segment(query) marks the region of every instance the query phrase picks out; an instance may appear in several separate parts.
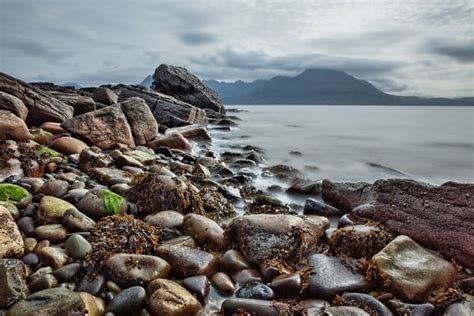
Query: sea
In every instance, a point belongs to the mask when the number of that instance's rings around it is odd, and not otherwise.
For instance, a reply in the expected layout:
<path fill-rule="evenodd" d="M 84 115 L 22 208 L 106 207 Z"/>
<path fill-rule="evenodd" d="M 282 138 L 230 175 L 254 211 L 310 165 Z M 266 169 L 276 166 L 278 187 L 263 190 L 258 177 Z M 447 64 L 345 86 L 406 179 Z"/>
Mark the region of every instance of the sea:
<path fill-rule="evenodd" d="M 327 179 L 346 182 L 373 181 L 386 178 L 407 178 L 438 185 L 448 181 L 465 182 L 474 183 L 474 107 L 432 106 L 341 106 L 252 105 L 227 107 L 238 125 L 226 131 L 211 128 L 214 149 L 221 152 L 230 151 L 240 145 L 254 145 L 264 150 L 267 165 L 284 164 L 295 167 L 301 171 L 304 178 L 312 180 Z"/>

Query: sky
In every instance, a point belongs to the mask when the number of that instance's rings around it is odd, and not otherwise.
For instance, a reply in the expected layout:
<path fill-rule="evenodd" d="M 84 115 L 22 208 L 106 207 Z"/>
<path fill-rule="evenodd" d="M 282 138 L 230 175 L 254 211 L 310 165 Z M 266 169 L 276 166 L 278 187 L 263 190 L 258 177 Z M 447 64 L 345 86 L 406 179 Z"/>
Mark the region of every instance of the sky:
<path fill-rule="evenodd" d="M 474 0 L 459 1 L 455 0 L 371 0 L 350 1 L 332 0 L 195 0 L 189 1 L 167 0 L 0 0 L 0 70 L 27 81 L 73 82 L 85 86 L 113 83 L 139 83 L 162 63 L 184 66 L 201 78 L 227 81 L 264 79 L 279 75 L 295 75 L 308 68 L 328 68 L 342 70 L 356 77 L 368 80 L 383 91 L 399 95 L 442 96 L 453 97 L 474 96 Z"/>

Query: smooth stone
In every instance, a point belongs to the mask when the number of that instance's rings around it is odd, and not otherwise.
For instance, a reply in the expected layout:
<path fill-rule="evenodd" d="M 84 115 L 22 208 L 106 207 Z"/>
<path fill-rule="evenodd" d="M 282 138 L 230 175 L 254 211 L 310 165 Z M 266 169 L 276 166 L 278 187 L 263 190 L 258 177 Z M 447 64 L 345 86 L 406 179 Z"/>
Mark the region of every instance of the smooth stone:
<path fill-rule="evenodd" d="M 140 286 L 133 286 L 122 291 L 115 296 L 109 303 L 106 308 L 106 312 L 111 312 L 117 315 L 130 315 L 139 310 L 142 305 L 146 299 L 146 292 L 144 288 Z"/>
<path fill-rule="evenodd" d="M 302 289 L 302 283 L 301 276 L 297 273 L 292 273 L 290 274 L 286 274 L 280 275 L 274 278 L 271 282 L 270 286 L 277 296 L 288 297 L 297 297 Z"/>
<path fill-rule="evenodd" d="M 90 191 L 84 188 L 72 188 L 73 186 L 77 186 L 79 185 L 73 185 L 75 184 L 71 185 L 71 190 L 69 190 L 66 194 L 62 196 L 62 199 L 74 204 L 76 204 Z M 85 183 L 81 182 L 74 182 L 76 183 L 80 183 L 85 186 Z"/>
<path fill-rule="evenodd" d="M 76 259 L 83 259 L 87 253 L 88 253 L 92 250 L 92 246 L 91 245 L 85 238 L 78 234 L 72 234 L 67 240 L 65 244 L 65 248 L 72 257 Z"/>
<path fill-rule="evenodd" d="M 255 299 L 233 298 L 229 298 L 224 301 L 221 308 L 223 316 L 246 315 L 271 316 L 278 316 L 282 315 L 277 309 L 273 301 L 268 301 Z"/>
<path fill-rule="evenodd" d="M 156 256 L 125 254 L 117 254 L 112 256 L 105 262 L 110 278 L 121 285 L 129 286 L 132 285 L 147 284 L 157 278 L 166 278 L 169 274 L 171 269 L 170 264 L 161 258 Z M 134 262 L 132 266 L 130 266 L 130 262 Z"/>
<path fill-rule="evenodd" d="M 12 113 L 12 112 L 0 109 L 0 141 L 10 140 L 14 140 L 20 142 L 29 141 L 32 137 L 25 122 L 20 118 Z"/>
<path fill-rule="evenodd" d="M 260 273 L 264 282 L 270 282 L 276 277 L 282 274 L 288 274 L 291 272 L 280 265 L 276 262 L 268 261 L 265 262 L 260 263 Z"/>
<path fill-rule="evenodd" d="M 46 196 L 51 196 L 59 198 L 60 197 L 66 194 L 69 188 L 69 183 L 63 180 L 53 180 L 46 182 L 40 189 L 40 193 L 42 193 Z M 51 207 L 54 205 L 49 205 L 47 206 Z"/>
<path fill-rule="evenodd" d="M 312 198 L 308 198 L 305 202 L 304 209 L 304 214 L 314 214 L 324 216 L 341 216 L 342 214 L 343 213 L 336 208 L 318 200 Z"/>
<path fill-rule="evenodd" d="M 69 259 L 69 258 L 65 250 L 61 248 L 52 246 L 48 246 L 43 248 L 37 252 L 37 254 L 40 258 L 41 262 L 46 265 L 50 266 L 54 269 L 58 269 L 64 266 L 65 266 Z"/>
<path fill-rule="evenodd" d="M 8 209 L 10 213 L 15 220 L 18 220 L 20 217 L 20 213 L 17 207 L 12 202 L 4 201 L 0 201 L 0 206 L 2 206 Z"/>
<path fill-rule="evenodd" d="M 202 303 L 204 303 L 209 293 L 210 285 L 209 279 L 204 275 L 200 276 L 195 276 L 189 277 L 183 280 L 181 285 L 185 288 L 192 294 Z"/>
<path fill-rule="evenodd" d="M 474 296 L 466 294 L 464 300 L 460 302 L 457 302 L 452 304 L 447 307 L 444 313 L 444 316 L 472 316 L 474 313 Z"/>
<path fill-rule="evenodd" d="M 29 295 L 29 291 L 26 283 L 26 279 L 27 269 L 25 265 L 21 260 L 15 259 L 0 259 L 0 309 L 6 308 L 19 300 L 24 298 Z"/>
<path fill-rule="evenodd" d="M 102 274 L 98 274 L 91 280 L 89 280 L 85 278 L 82 279 L 79 284 L 76 290 L 78 292 L 85 292 L 89 293 L 93 295 L 97 295 L 101 292 L 105 285 L 106 279 L 104 275 Z"/>
<path fill-rule="evenodd" d="M 50 241 L 48 240 L 43 240 L 39 242 L 38 241 L 35 248 L 33 252 L 37 254 L 38 254 L 38 252 L 42 249 L 46 247 L 49 247 L 50 245 Z"/>
<path fill-rule="evenodd" d="M 312 269 L 312 273 L 309 278 L 309 285 L 307 290 L 311 297 L 320 298 L 331 300 L 338 294 L 341 294 L 348 291 L 365 291 L 368 287 L 368 283 L 363 275 L 352 272 L 336 257 L 331 257 L 321 254 L 314 254 L 308 258 L 308 262 Z"/>
<path fill-rule="evenodd" d="M 195 242 L 192 237 L 188 236 L 181 236 L 168 240 L 164 241 L 162 244 L 162 246 L 170 246 L 174 245 L 178 246 L 182 246 L 186 247 L 195 248 L 196 246 Z"/>
<path fill-rule="evenodd" d="M 27 236 L 31 235 L 33 232 L 35 228 L 34 220 L 30 217 L 26 216 L 21 218 L 17 221 L 17 225 L 19 229 L 19 230 Z"/>
<path fill-rule="evenodd" d="M 121 287 L 115 282 L 110 280 L 106 282 L 106 285 L 107 289 L 113 292 L 118 293 L 122 291 Z"/>
<path fill-rule="evenodd" d="M 144 219 L 145 222 L 151 225 L 160 227 L 161 228 L 178 229 L 182 227 L 183 223 L 184 217 L 181 213 L 174 211 L 162 211 L 146 216 Z"/>
<path fill-rule="evenodd" d="M 177 149 L 182 150 L 186 152 L 191 152 L 192 148 L 192 146 L 190 142 L 184 137 L 179 133 L 175 133 L 175 134 L 159 138 L 159 139 L 147 143 L 147 146 L 151 148 L 156 149 L 163 146 L 167 147 L 170 149 Z"/>
<path fill-rule="evenodd" d="M 112 214 L 109 214 L 104 205 L 105 204 L 103 198 L 104 190 L 99 189 L 95 190 L 89 192 L 81 199 L 77 205 L 78 209 L 85 214 L 94 218 L 99 218 Z M 115 214 L 120 213 L 124 213 L 127 208 L 127 203 L 125 199 L 122 199 L 122 201 L 118 208 L 119 208 Z"/>
<path fill-rule="evenodd" d="M 13 257 L 21 257 L 24 252 L 24 242 L 20 232 L 16 223 L 10 212 L 6 207 L 0 206 L 0 224 L 1 222 L 0 231 L 0 258 Z"/>
<path fill-rule="evenodd" d="M 20 259 L 24 262 L 24 263 L 28 265 L 33 266 L 37 265 L 40 261 L 39 257 L 34 253 L 29 253 L 27 254 Z"/>
<path fill-rule="evenodd" d="M 185 233 L 193 238 L 199 246 L 205 249 L 216 250 L 216 251 L 220 250 L 224 248 L 224 230 L 214 221 L 204 216 L 195 214 L 189 214 L 184 217 L 183 225 L 183 229 Z"/>
<path fill-rule="evenodd" d="M 393 316 L 392 312 L 383 304 L 372 296 L 367 294 L 359 293 L 353 293 L 347 292 L 342 295 L 342 301 L 351 305 L 364 306 L 370 310 L 377 315 L 382 316 Z"/>
<path fill-rule="evenodd" d="M 257 270 L 251 269 L 246 269 L 235 272 L 231 276 L 231 277 L 234 282 L 237 286 L 242 286 L 250 282 L 262 282 L 262 280 L 261 276 Z"/>
<path fill-rule="evenodd" d="M 58 281 L 57 280 L 54 276 L 50 274 L 46 274 L 36 280 L 32 282 L 28 285 L 31 294 L 39 291 L 56 287 L 58 285 Z"/>
<path fill-rule="evenodd" d="M 237 298 L 258 299 L 265 300 L 269 300 L 273 299 L 274 295 L 273 290 L 265 284 L 255 281 L 250 281 L 243 286 L 237 290 L 236 295 Z"/>
<path fill-rule="evenodd" d="M 80 272 L 81 268 L 81 264 L 79 263 L 71 263 L 53 271 L 51 274 L 57 278 L 59 282 L 66 282 L 70 281 Z"/>
<path fill-rule="evenodd" d="M 89 293 L 85 292 L 80 292 L 78 293 L 85 305 L 85 308 L 87 312 L 86 315 L 89 316 L 100 316 L 104 315 L 105 310 L 104 306 L 100 306 L 105 304 L 102 300 L 102 304 L 98 302 L 101 300 L 101 299 L 94 296 Z"/>
<path fill-rule="evenodd" d="M 324 311 L 324 315 L 327 316 L 369 316 L 371 315 L 362 309 L 354 306 L 330 306 L 332 307 L 325 308 Z M 314 315 L 318 315 L 320 314 L 316 314 Z"/>
<path fill-rule="evenodd" d="M 228 294 L 233 294 L 235 291 L 235 287 L 233 283 L 231 278 L 226 274 L 222 272 L 217 272 L 211 279 L 212 284 L 221 292 Z"/>
<path fill-rule="evenodd" d="M 48 289 L 37 292 L 18 302 L 9 309 L 7 314 L 10 316 L 53 316 L 76 315 L 81 315 L 85 313 L 85 305 L 78 293 L 64 288 L 54 288 L 52 289 Z"/>
<path fill-rule="evenodd" d="M 57 138 L 51 143 L 49 147 L 52 149 L 57 151 L 65 155 L 79 154 L 85 149 L 89 148 L 89 146 L 85 143 L 77 139 L 72 137 L 67 136 L 65 137 L 61 137 Z"/>
<path fill-rule="evenodd" d="M 198 249 L 176 245 L 162 245 L 157 250 L 157 254 L 168 262 L 171 266 L 173 274 L 179 277 L 184 278 L 191 276 L 201 275 L 212 276 L 216 271 L 218 263 L 218 257 L 210 253 Z"/>
<path fill-rule="evenodd" d="M 90 218 L 78 210 L 74 208 L 75 209 L 69 209 L 65 212 L 62 220 L 62 224 L 70 231 L 91 231 L 95 225 L 95 221 Z"/>
<path fill-rule="evenodd" d="M 392 311 L 396 315 L 400 315 L 421 316 L 430 315 L 434 312 L 435 308 L 432 304 L 428 303 L 420 304 L 412 304 L 404 303 L 400 301 L 395 299 L 391 299 L 386 302 L 386 304 Z"/>
<path fill-rule="evenodd" d="M 175 282 L 164 279 L 156 279 L 149 284 L 147 291 L 149 295 L 148 303 L 152 313 L 155 315 L 172 316 L 181 316 L 196 315 L 200 310 L 202 306 L 196 298 L 184 288 Z"/>
<path fill-rule="evenodd" d="M 29 253 L 33 252 L 38 243 L 36 239 L 34 238 L 26 238 L 24 239 L 25 249 L 25 253 Z"/>
<path fill-rule="evenodd" d="M 381 280 L 390 282 L 390 288 L 400 295 L 403 300 L 412 303 L 423 303 L 432 292 L 450 288 L 456 279 L 457 272 L 453 264 L 427 251 L 407 236 L 401 235 L 392 241 L 383 249 L 373 257 L 371 261 L 376 267 Z"/>
<path fill-rule="evenodd" d="M 250 269 L 251 267 L 250 265 L 241 252 L 237 250 L 232 249 L 225 252 L 221 259 L 220 266 L 221 269 L 228 273 L 232 273 L 245 269 Z"/>
<path fill-rule="evenodd" d="M 25 105 L 22 100 L 15 96 L 11 94 L 4 92 L 0 92 L 0 110 L 5 110 L 9 111 L 23 120 L 27 118 L 28 113 L 28 109 Z"/>
<path fill-rule="evenodd" d="M 60 242 L 65 240 L 67 236 L 67 230 L 60 224 L 47 224 L 49 225 L 44 225 L 36 227 L 34 231 L 34 234 L 37 239 L 42 240 L 48 240 L 54 243 Z"/>
<path fill-rule="evenodd" d="M 53 270 L 50 266 L 46 266 L 38 269 L 32 274 L 29 277 L 30 282 L 32 282 L 48 274 L 51 274 Z"/>

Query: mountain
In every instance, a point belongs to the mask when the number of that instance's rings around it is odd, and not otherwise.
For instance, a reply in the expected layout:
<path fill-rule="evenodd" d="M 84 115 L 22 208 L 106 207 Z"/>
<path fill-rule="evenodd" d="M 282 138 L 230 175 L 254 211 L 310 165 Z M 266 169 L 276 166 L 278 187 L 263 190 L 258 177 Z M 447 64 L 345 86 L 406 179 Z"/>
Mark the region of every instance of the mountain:
<path fill-rule="evenodd" d="M 206 85 L 217 91 L 224 104 L 298 104 L 343 105 L 474 105 L 474 97 L 456 99 L 440 98 L 425 98 L 410 96 L 399 96 L 388 94 L 378 89 L 367 81 L 358 79 L 342 71 L 327 69 L 308 69 L 295 77 L 277 76 L 268 80 L 256 80 L 252 82 L 237 81 L 232 83 L 211 80 L 203 81 Z"/>
<path fill-rule="evenodd" d="M 151 75 L 148 75 L 139 85 L 143 86 L 147 88 L 150 88 L 153 82 L 153 79 Z"/>
<path fill-rule="evenodd" d="M 76 83 L 70 82 L 68 82 L 66 83 L 61 84 L 61 86 L 66 87 L 74 87 L 76 89 L 80 89 L 81 87 L 82 86 Z"/>

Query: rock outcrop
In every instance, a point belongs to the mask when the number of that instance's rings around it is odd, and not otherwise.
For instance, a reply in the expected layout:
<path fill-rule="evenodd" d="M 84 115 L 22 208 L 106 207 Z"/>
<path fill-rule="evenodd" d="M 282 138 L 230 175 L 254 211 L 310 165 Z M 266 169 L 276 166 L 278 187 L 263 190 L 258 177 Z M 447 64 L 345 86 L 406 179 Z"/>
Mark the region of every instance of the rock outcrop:
<path fill-rule="evenodd" d="M 6 110 L 11 112 L 22 119 L 23 120 L 25 120 L 28 114 L 28 110 L 22 101 L 18 98 L 12 95 L 8 94 L 9 93 L 0 92 L 0 110 Z"/>
<path fill-rule="evenodd" d="M 158 125 L 150 109 L 143 99 L 138 97 L 134 97 L 126 100 L 120 103 L 120 106 L 126 117 L 128 121 L 132 131 L 136 145 L 144 145 L 148 142 L 154 140 L 159 134 L 158 129 Z"/>
<path fill-rule="evenodd" d="M 153 90 L 169 95 L 202 109 L 210 109 L 216 112 L 225 113 L 224 107 L 216 92 L 206 86 L 194 75 L 188 72 L 185 68 L 162 64 L 155 71 L 153 77 L 154 81 L 152 87 Z"/>
<path fill-rule="evenodd" d="M 121 102 L 131 97 L 139 97 L 145 100 L 152 112 L 155 118 L 158 123 L 168 127 L 178 127 L 192 124 L 207 125 L 208 121 L 205 111 L 185 102 L 178 100 L 173 97 L 152 91 L 138 85 L 118 85 L 112 88 L 119 96 L 119 101 Z"/>
<path fill-rule="evenodd" d="M 38 126 L 45 122 L 63 122 L 73 117 L 73 107 L 57 99 L 49 93 L 23 81 L 12 77 L 0 71 L 0 91 L 14 96 L 21 100 L 28 109 L 28 115 L 26 121 L 29 125 Z"/>
<path fill-rule="evenodd" d="M 373 219 L 383 224 L 398 234 L 408 235 L 422 245 L 440 250 L 443 254 L 458 261 L 470 267 L 474 267 L 474 184 L 466 184 L 447 183 L 440 186 L 433 186 L 411 180 L 398 180 L 379 180 L 375 182 L 367 196 L 361 200 L 361 206 L 353 210 L 353 214 L 363 218 Z"/>

